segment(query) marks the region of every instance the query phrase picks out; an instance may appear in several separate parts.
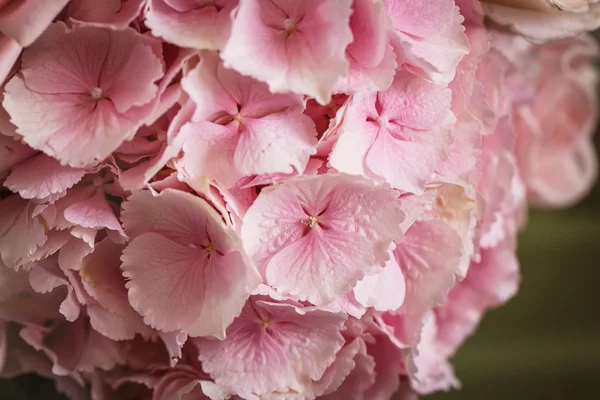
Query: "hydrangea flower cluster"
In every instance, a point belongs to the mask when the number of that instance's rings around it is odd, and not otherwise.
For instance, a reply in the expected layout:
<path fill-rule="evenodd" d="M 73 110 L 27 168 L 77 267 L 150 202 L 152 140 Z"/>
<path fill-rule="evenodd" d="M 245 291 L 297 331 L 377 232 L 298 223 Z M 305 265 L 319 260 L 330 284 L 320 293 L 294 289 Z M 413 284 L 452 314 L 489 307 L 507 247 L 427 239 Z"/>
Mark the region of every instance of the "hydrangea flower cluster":
<path fill-rule="evenodd" d="M 55 380 L 58 389 L 73 399 L 254 399 L 291 400 L 406 399 L 459 386 L 449 360 L 476 327 L 485 311 L 508 300 L 519 287 L 516 234 L 525 225 L 527 205 L 564 208 L 584 196 L 597 175 L 592 136 L 597 115 L 593 61 L 599 50 L 586 35 L 534 43 L 517 34 L 484 26 L 484 9 L 498 10 L 498 1 L 458 0 L 0 0 L 0 184 L 0 376 L 7 378 L 32 371 Z M 569 34 L 590 27 L 571 24 Z"/>

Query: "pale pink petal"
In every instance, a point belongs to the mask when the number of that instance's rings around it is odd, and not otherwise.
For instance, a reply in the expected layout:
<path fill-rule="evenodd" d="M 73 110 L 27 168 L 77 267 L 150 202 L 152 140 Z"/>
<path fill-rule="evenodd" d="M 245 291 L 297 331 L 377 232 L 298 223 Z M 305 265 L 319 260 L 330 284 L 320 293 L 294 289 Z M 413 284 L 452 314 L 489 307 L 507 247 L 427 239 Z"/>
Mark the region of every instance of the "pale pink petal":
<path fill-rule="evenodd" d="M 222 48 L 228 40 L 232 23 L 231 13 L 238 4 L 238 0 L 223 0 L 203 2 L 193 1 L 155 0 L 149 0 L 146 15 L 146 25 L 152 30 L 153 34 L 179 46 L 201 49 L 218 50 Z"/>
<path fill-rule="evenodd" d="M 376 272 L 373 263 L 374 256 L 362 249 L 369 248 L 369 241 L 361 235 L 347 232 L 340 232 L 317 229 L 312 230 L 300 239 L 284 248 L 271 258 L 266 273 L 267 282 L 282 293 L 287 293 L 307 300 L 314 304 L 326 304 L 350 289 L 360 279 L 366 274 L 372 274 Z M 336 275 L 334 280 L 330 275 Z"/>
<path fill-rule="evenodd" d="M 316 139 L 316 133 L 313 122 L 308 116 L 291 111 L 268 115 L 254 120 L 248 118 L 245 123 L 246 130 L 239 139 L 234 156 L 234 162 L 238 170 L 244 175 L 255 175 L 275 173 L 290 173 L 294 171 L 303 171 L 310 156 L 315 153 Z"/>
<path fill-rule="evenodd" d="M 375 179 L 388 181 L 395 188 L 415 193 L 421 193 L 436 167 L 444 158 L 450 142 L 449 129 L 456 119 L 450 110 L 451 92 L 448 88 L 430 83 L 421 78 L 406 71 L 398 70 L 392 86 L 384 92 L 355 95 L 348 105 L 345 112 L 348 117 L 343 120 L 339 129 L 339 138 L 330 156 L 330 165 L 340 172 L 353 173 L 360 173 Z"/>
<path fill-rule="evenodd" d="M 47 224 L 42 214 L 32 219 L 31 214 L 35 205 L 15 195 L 4 199 L 0 201 L 0 214 L 2 217 L 0 220 L 0 256 L 2 261 L 7 267 L 15 269 L 27 263 L 29 259 L 47 240 Z"/>
<path fill-rule="evenodd" d="M 318 399 L 325 400 L 344 400 L 355 397 L 365 399 L 366 392 L 375 382 L 375 360 L 367 353 L 365 342 L 360 338 L 356 338 L 351 343 L 346 345 L 338 354 L 335 362 L 330 368 L 335 366 L 338 361 L 337 359 L 344 356 L 343 352 L 346 350 L 353 357 L 352 361 L 353 367 L 338 387 L 330 387 L 323 396 Z"/>
<path fill-rule="evenodd" d="M 395 40 L 407 69 L 436 82 L 446 84 L 453 80 L 458 63 L 469 51 L 469 44 L 462 25 L 464 19 L 461 15 L 453 0 L 435 0 L 427 2 L 412 0 L 397 2 L 393 0 L 383 0 L 386 10 L 391 19 L 393 27 L 397 36 Z"/>
<path fill-rule="evenodd" d="M 185 137 L 183 165 L 190 176 L 209 176 L 227 188 L 233 186 L 238 179 L 244 176 L 279 173 L 288 174 L 305 169 L 310 155 L 316 152 L 316 132 L 312 119 L 301 113 L 302 105 L 300 97 L 295 95 L 272 95 L 265 84 L 243 76 L 234 71 L 225 69 L 214 54 L 205 52 L 199 65 L 187 75 L 182 85 L 197 105 L 191 122 L 183 128 Z"/>
<path fill-rule="evenodd" d="M 0 176 L 4 176 L 8 173 L 10 169 L 22 162 L 33 156 L 36 152 L 28 146 L 23 144 L 14 138 L 0 134 Z"/>
<path fill-rule="evenodd" d="M 116 29 L 125 29 L 139 15 L 146 0 L 104 0 L 100 3 L 94 0 L 70 0 L 65 13 L 65 17 L 76 20 L 99 26 L 107 26 Z"/>
<path fill-rule="evenodd" d="M 42 199 L 49 196 L 64 193 L 81 179 L 85 173 L 85 169 L 79 169 L 63 166 L 56 160 L 43 154 L 40 154 L 25 161 L 13 169 L 4 182 L 5 186 L 14 192 L 18 192 L 20 196 L 26 199 L 31 199 L 33 198 Z"/>
<path fill-rule="evenodd" d="M 261 300 L 260 297 L 250 299 L 239 316 L 227 330 L 227 338 L 222 341 L 203 339 L 197 341 L 199 356 L 205 371 L 209 373 L 216 383 L 234 388 L 240 393 L 252 393 L 259 396 L 274 391 L 285 392 L 290 389 L 301 393 L 311 380 L 317 380 L 322 377 L 326 369 L 335 360 L 335 354 L 342 346 L 344 341 L 340 333 L 345 319 L 343 315 L 316 310 L 303 312 L 292 305 Z"/>
<path fill-rule="evenodd" d="M 343 175 L 326 175 L 322 176 L 290 179 L 280 184 L 263 190 L 244 217 L 242 231 L 245 247 L 264 274 L 268 283 L 280 292 L 290 294 L 318 305 L 325 305 L 336 299 L 349 290 L 366 274 L 375 274 L 388 258 L 387 251 L 392 239 L 401 237 L 400 222 L 403 217 L 395 191 L 360 178 Z"/>
<path fill-rule="evenodd" d="M 18 58 L 21 53 L 22 48 L 17 41 L 10 37 L 4 35 L 0 32 L 0 83 L 2 85 L 11 72 Z"/>
<path fill-rule="evenodd" d="M 93 197 L 89 199 L 75 203 L 67 207 L 64 211 L 64 216 L 66 220 L 74 225 L 78 225 L 85 228 L 89 228 L 99 230 L 105 228 L 119 233 L 121 236 L 126 237 L 120 223 L 116 217 L 114 212 L 107 200 L 104 191 L 98 189 Z"/>
<path fill-rule="evenodd" d="M 218 182 L 226 187 L 232 187 L 242 174 L 234 168 L 234 158 L 237 142 L 237 126 L 225 126 L 208 122 L 198 122 L 184 125 L 181 132 L 185 137 L 183 147 L 184 156 L 180 164 L 191 177 L 214 177 Z"/>
<path fill-rule="evenodd" d="M 568 9 L 564 10 L 557 6 L 567 4 L 563 1 L 554 0 L 546 2 L 547 9 L 532 8 L 524 3 L 521 8 L 518 4 L 511 4 L 504 1 L 486 1 L 482 3 L 487 16 L 497 23 L 507 27 L 531 39 L 538 41 L 547 41 L 571 37 L 585 31 L 592 31 L 600 26 L 600 19 L 598 15 L 600 8 L 600 4 L 588 4 L 583 12 L 574 12 Z M 542 4 L 537 0 L 535 3 Z"/>
<path fill-rule="evenodd" d="M 370 276 L 366 276 L 360 281 L 357 284 L 353 290 L 357 301 L 365 307 L 372 307 L 378 311 L 391 311 L 399 309 L 403 303 L 405 298 L 406 286 L 405 279 L 403 272 L 393 255 L 386 263 L 385 267 L 378 274 Z M 405 236 L 402 243 L 408 239 Z"/>
<path fill-rule="evenodd" d="M 474 332 L 486 310 L 493 307 L 497 307 L 510 299 L 517 292 L 520 280 L 518 260 L 516 256 L 514 246 L 507 242 L 502 242 L 495 248 L 481 250 L 481 261 L 472 263 L 466 278 L 455 286 L 450 293 L 444 305 L 435 310 L 437 325 L 437 339 L 440 351 L 449 357 L 453 355 L 466 339 Z"/>
<path fill-rule="evenodd" d="M 59 251 L 58 258 L 59 267 L 64 270 L 71 269 L 77 270 L 80 269 L 83 258 L 94 250 L 93 244 L 88 243 L 84 240 L 80 239 L 76 237 L 72 237 L 65 243 Z"/>
<path fill-rule="evenodd" d="M 388 36 L 388 18 L 382 3 L 369 0 L 355 0 L 352 5 L 352 14 L 350 18 L 350 26 L 352 30 L 353 40 L 346 50 L 347 57 L 350 64 L 349 74 L 341 78 L 336 86 L 336 90 L 348 93 L 364 91 L 380 91 L 385 90 L 391 85 L 397 65 L 395 55 Z"/>
<path fill-rule="evenodd" d="M 124 275 L 128 278 L 129 302 L 143 316 L 146 323 L 164 331 L 182 330 L 192 336 L 214 335 L 223 338 L 226 328 L 239 313 L 249 294 L 259 282 L 259 277 L 241 249 L 235 235 L 226 228 L 214 210 L 202 199 L 180 191 L 166 190 L 155 198 L 148 192 L 141 192 L 133 196 L 124 207 L 125 228 L 134 238 L 122 255 Z M 139 215 L 141 224 L 131 224 L 132 219 Z"/>
<path fill-rule="evenodd" d="M 0 32 L 15 39 L 22 46 L 28 46 L 36 40 L 48 26 L 69 0 L 27 0 L 22 2 L 13 2 L 3 7 L 0 7 Z"/>
<path fill-rule="evenodd" d="M 81 304 L 77 297 L 73 287 L 68 279 L 56 264 L 49 261 L 47 262 L 39 263 L 34 266 L 30 272 L 29 277 L 29 281 L 32 288 L 39 293 L 47 293 L 63 286 L 66 287 L 67 291 L 63 301 L 60 305 L 59 311 L 63 314 L 68 321 L 74 321 L 79 317 L 80 313 Z"/>
<path fill-rule="evenodd" d="M 225 64 L 242 73 L 268 83 L 272 92 L 293 92 L 308 95 L 315 98 L 322 104 L 329 103 L 336 80 L 348 73 L 348 62 L 345 57 L 346 46 L 352 41 L 352 35 L 349 25 L 349 18 L 351 13 L 350 0 L 323 0 L 297 3 L 278 0 L 272 3 L 262 0 L 241 0 L 232 28 L 231 36 L 222 53 Z"/>
<path fill-rule="evenodd" d="M 407 371 L 412 388 L 417 392 L 424 395 L 433 393 L 437 391 L 447 391 L 454 388 L 459 388 L 460 384 L 454 373 L 452 366 L 438 347 L 439 344 L 436 339 L 438 328 L 434 316 L 430 313 L 426 318 L 420 333 L 420 340 L 414 349 L 410 350 L 405 361 Z"/>
<path fill-rule="evenodd" d="M 402 354 L 398 348 L 385 336 L 376 336 L 374 341 L 367 342 L 367 353 L 375 362 L 375 366 L 374 370 L 375 376 L 375 383 L 365 392 L 364 399 L 384 400 L 389 399 L 398 391 L 400 385 L 400 373 L 403 368 L 401 359 Z"/>
<path fill-rule="evenodd" d="M 416 222 L 406 233 L 402 242 L 398 244 L 394 253 L 396 260 L 406 279 L 406 296 L 400 312 L 420 317 L 435 307 L 443 303 L 449 291 L 457 280 L 458 268 L 462 253 L 462 244 L 459 236 L 446 222 L 438 220 L 431 220 L 422 222 Z"/>
<path fill-rule="evenodd" d="M 131 190 L 139 190 L 153 178 L 165 165 L 170 160 L 178 155 L 182 148 L 185 136 L 182 130 L 182 125 L 189 120 L 193 111 L 193 107 L 192 102 L 188 102 L 189 106 L 187 105 L 180 109 L 170 123 L 167 132 L 167 143 L 163 145 L 161 150 L 157 155 L 146 162 L 137 165 L 124 171 L 119 177 L 119 182 L 124 189 Z"/>
<path fill-rule="evenodd" d="M 163 65 L 152 47 L 154 43 L 131 30 L 117 31 L 86 26 L 76 26 L 70 31 L 60 22 L 51 26 L 42 38 L 24 52 L 22 73 L 16 76 L 7 84 L 3 104 L 25 142 L 66 164 L 76 167 L 86 166 L 103 160 L 124 141 L 131 138 L 154 107 L 141 108 L 137 107 L 151 102 L 158 90 L 154 82 L 163 75 Z M 145 67 L 139 68 L 140 59 Z"/>

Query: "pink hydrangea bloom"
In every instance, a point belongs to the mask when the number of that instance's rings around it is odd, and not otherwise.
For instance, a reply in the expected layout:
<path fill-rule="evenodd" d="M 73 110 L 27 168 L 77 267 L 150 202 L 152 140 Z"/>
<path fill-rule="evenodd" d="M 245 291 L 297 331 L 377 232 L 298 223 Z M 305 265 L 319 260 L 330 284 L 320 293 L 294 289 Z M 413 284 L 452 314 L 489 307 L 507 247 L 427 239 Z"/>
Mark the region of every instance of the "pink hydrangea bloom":
<path fill-rule="evenodd" d="M 374 275 L 389 257 L 387 250 L 391 241 L 402 237 L 400 223 L 403 217 L 397 193 L 382 185 L 377 185 L 363 178 L 335 174 L 291 179 L 262 191 L 244 217 L 242 229 L 242 238 L 246 249 L 270 285 L 279 292 L 293 295 L 317 305 L 324 305 L 336 299 L 349 290 L 366 275 Z"/>
<path fill-rule="evenodd" d="M 503 241 L 494 248 L 483 250 L 479 261 L 471 264 L 467 277 L 452 289 L 445 304 L 435 310 L 435 314 L 437 329 L 436 335 L 440 353 L 446 357 L 454 355 L 464 340 L 472 334 L 479 323 L 485 311 L 490 308 L 500 306 L 514 296 L 518 288 L 520 280 L 518 259 L 516 258 L 514 244 L 509 241 Z"/>
<path fill-rule="evenodd" d="M 126 233 L 132 240 L 123 253 L 122 259 L 124 275 L 128 278 L 129 300 L 134 309 L 143 315 L 145 323 L 164 331 L 182 330 L 193 336 L 212 335 L 223 338 L 227 327 L 239 313 L 246 299 L 259 282 L 259 276 L 246 256 L 236 235 L 225 226 L 220 216 L 202 199 L 187 193 L 168 189 L 155 196 L 147 191 L 136 193 L 125 203 L 122 218 Z"/>
<path fill-rule="evenodd" d="M 277 302 L 265 297 L 253 297 L 248 301 L 239 317 L 228 327 L 226 340 L 200 339 L 196 341 L 204 370 L 219 384 L 233 387 L 241 394 L 254 394 L 259 396 L 272 392 L 285 392 L 291 390 L 302 393 L 310 380 L 319 380 L 333 361 L 337 352 L 342 346 L 344 342 L 340 332 L 344 323 L 345 315 L 316 310 L 304 311 L 297 305 Z"/>
<path fill-rule="evenodd" d="M 93 165 L 104 159 L 124 141 L 132 138 L 135 131 L 153 111 L 153 105 L 149 105 L 158 91 L 155 82 L 164 75 L 160 51 L 157 55 L 154 42 L 130 30 L 119 31 L 83 26 L 67 29 L 64 24 L 56 23 L 51 26 L 38 41 L 24 52 L 22 71 L 7 84 L 3 104 L 24 141 L 32 147 L 40 150 L 66 164 L 76 167 Z M 139 64 L 144 66 L 140 71 Z"/>
<path fill-rule="evenodd" d="M 345 111 L 345 116 L 339 128 L 339 137 L 334 147 L 329 160 L 332 167 L 341 172 L 364 175 L 377 180 L 388 181 L 394 188 L 415 193 L 421 193 L 436 167 L 443 159 L 447 148 L 450 142 L 449 129 L 455 118 L 450 109 L 451 91 L 447 88 L 427 82 L 422 78 L 404 70 L 398 70 L 392 85 L 386 92 L 370 93 L 363 93 L 353 96 Z"/>
<path fill-rule="evenodd" d="M 58 390 L 75 400 L 348 400 L 409 400 L 460 385 L 449 361 L 489 309 L 507 301 L 518 289 L 517 235 L 527 222 L 527 205 L 558 207 L 573 204 L 588 191 L 597 173 L 592 137 L 597 117 L 596 72 L 592 64 L 599 50 L 587 35 L 538 45 L 528 40 L 567 36 L 597 25 L 600 0 L 294 0 L 0 0 L 0 379 L 33 372 L 55 381 Z"/>
<path fill-rule="evenodd" d="M 577 35 L 582 32 L 594 30 L 600 26 L 600 20 L 599 16 L 600 4 L 595 0 L 526 0 L 517 2 L 513 0 L 484 0 L 483 4 L 486 14 L 496 23 L 508 27 L 533 40 L 544 41 L 555 39 L 561 39 Z"/>
<path fill-rule="evenodd" d="M 535 101 L 530 105 L 516 106 L 513 120 L 517 138 L 516 149 L 520 171 L 527 187 L 529 201 L 535 205 L 550 207 L 562 207 L 572 205 L 588 193 L 597 177 L 597 160 L 593 143 L 593 134 L 596 129 L 598 117 L 598 105 L 595 89 L 598 77 L 594 67 L 584 61 L 599 56 L 597 44 L 590 37 L 583 36 L 576 38 L 547 44 L 536 47 L 541 68 L 537 83 Z"/>
<path fill-rule="evenodd" d="M 439 83 L 449 83 L 454 78 L 457 65 L 460 61 L 469 51 L 469 44 L 462 25 L 464 19 L 455 4 L 454 0 L 434 0 L 428 1 L 412 0 L 406 1 L 382 0 L 387 12 L 390 17 L 396 36 L 394 43 L 400 60 L 405 64 L 407 69 Z"/>
<path fill-rule="evenodd" d="M 352 30 L 353 40 L 346 50 L 346 56 L 350 64 L 348 75 L 341 78 L 336 87 L 337 91 L 349 93 L 365 91 L 380 91 L 385 90 L 391 85 L 397 65 L 396 56 L 391 45 L 387 17 L 383 4 L 377 1 L 369 0 L 355 0 L 352 4 L 352 13 L 350 19 L 350 26 Z"/>
<path fill-rule="evenodd" d="M 244 176 L 303 171 L 310 155 L 314 154 L 316 145 L 316 130 L 311 119 L 304 114 L 300 96 L 289 94 L 272 95 L 264 84 L 225 68 L 214 53 L 203 53 L 201 62 L 183 81 L 184 88 L 196 105 L 191 123 L 185 126 L 184 165 L 188 173 L 194 176 L 210 176 L 226 187 L 233 186 L 238 179 Z"/>
<path fill-rule="evenodd" d="M 353 39 L 349 24 L 351 9 L 351 0 L 312 0 L 301 2 L 254 0 L 241 0 L 233 23 L 231 35 L 223 51 L 222 56 L 226 66 L 267 83 L 271 92 L 285 92 L 290 91 L 314 97 L 320 104 L 328 104 L 337 80 L 348 73 L 349 63 L 345 56 L 345 50 Z"/>

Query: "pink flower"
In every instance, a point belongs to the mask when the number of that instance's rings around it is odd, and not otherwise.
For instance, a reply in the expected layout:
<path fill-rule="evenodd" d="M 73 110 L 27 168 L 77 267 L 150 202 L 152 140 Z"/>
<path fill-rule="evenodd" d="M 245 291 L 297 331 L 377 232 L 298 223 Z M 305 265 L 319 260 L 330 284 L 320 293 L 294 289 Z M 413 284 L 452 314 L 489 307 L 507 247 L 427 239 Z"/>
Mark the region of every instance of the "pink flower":
<path fill-rule="evenodd" d="M 34 198 L 42 200 L 50 198 L 54 199 L 58 196 L 61 197 L 65 195 L 67 190 L 80 181 L 85 174 L 85 170 L 62 165 L 55 159 L 43 154 L 39 154 L 21 163 L 15 167 L 7 177 L 4 183 L 5 186 L 25 199 L 32 199 Z"/>
<path fill-rule="evenodd" d="M 190 176 L 209 176 L 226 187 L 232 187 L 238 179 L 245 176 L 281 173 L 289 174 L 304 171 L 310 155 L 314 153 L 317 142 L 314 124 L 310 118 L 302 113 L 303 108 L 300 96 L 289 94 L 271 94 L 266 85 L 225 68 L 213 53 L 203 53 L 201 62 L 183 81 L 183 86 L 197 106 L 191 123 L 183 127 L 185 138 L 183 163 Z"/>
<path fill-rule="evenodd" d="M 203 369 L 219 384 L 231 387 L 239 394 L 254 394 L 259 396 L 274 392 L 286 392 L 290 390 L 302 393 L 310 382 L 321 378 L 330 364 L 334 362 L 336 354 L 344 342 L 341 332 L 346 315 L 317 310 L 303 310 L 297 305 L 285 303 L 278 303 L 266 297 L 251 297 L 240 315 L 227 329 L 227 339 L 220 341 L 209 338 L 196 340 Z"/>
<path fill-rule="evenodd" d="M 202 199 L 181 191 L 168 189 L 155 196 L 147 191 L 136 193 L 125 203 L 122 218 L 126 232 L 132 240 L 124 252 L 122 258 L 124 275 L 128 278 L 129 302 L 141 314 L 148 325 L 164 331 L 182 330 L 192 336 L 212 335 L 223 338 L 227 327 L 239 313 L 250 292 L 259 284 L 259 276 L 245 255 L 235 234 L 225 227 L 220 216 Z"/>
<path fill-rule="evenodd" d="M 230 36 L 232 21 L 232 12 L 238 4 L 238 0 L 148 0 L 148 9 L 146 15 L 146 24 L 156 36 L 162 37 L 166 40 L 179 46 L 201 49 L 218 50 L 224 46 Z"/>
<path fill-rule="evenodd" d="M 472 261 L 467 277 L 452 289 L 445 304 L 435 310 L 435 316 L 437 328 L 436 338 L 439 353 L 445 357 L 450 357 L 455 354 L 459 347 L 475 330 L 486 310 L 500 306 L 514 296 L 518 288 L 520 280 L 518 260 L 515 253 L 515 244 L 510 241 L 503 241 L 493 248 L 482 250 L 480 261 Z"/>
<path fill-rule="evenodd" d="M 352 42 L 352 34 L 349 25 L 351 10 L 351 0 L 310 0 L 299 2 L 255 0 L 241 0 L 233 23 L 231 36 L 224 49 L 222 55 L 225 65 L 268 84 L 271 91 L 277 93 L 289 91 L 314 97 L 322 105 L 328 104 L 338 79 L 348 73 L 349 64 L 345 56 L 346 47 Z"/>
<path fill-rule="evenodd" d="M 29 46 L 37 39 L 69 1 L 70 0 L 4 0 L 0 2 L 0 32 L 14 39 L 22 46 Z"/>
<path fill-rule="evenodd" d="M 32 149 L 28 146 L 23 144 L 14 138 L 0 134 L 0 178 L 4 178 L 10 171 L 14 167 L 36 154 L 36 151 Z"/>
<path fill-rule="evenodd" d="M 146 0 L 104 0 L 100 3 L 94 0 L 70 0 L 65 11 L 65 21 L 70 19 L 92 24 L 96 26 L 105 26 L 116 29 L 125 29 L 131 22 L 137 18 L 145 4 Z"/>
<path fill-rule="evenodd" d="M 599 15 L 600 5 L 597 0 L 527 0 L 516 2 L 512 0 L 484 0 L 483 5 L 487 16 L 500 25 L 506 26 L 526 37 L 536 40 L 545 41 L 570 37 L 585 31 L 592 31 L 600 26 L 600 20 Z"/>
<path fill-rule="evenodd" d="M 587 194 L 597 179 L 597 157 L 594 149 L 593 135 L 596 130 L 598 117 L 598 101 L 595 89 L 598 78 L 597 70 L 586 61 L 598 56 L 598 47 L 590 37 L 582 36 L 577 38 L 550 43 L 536 47 L 541 68 L 537 84 L 535 99 L 531 105 L 516 106 L 513 121 L 517 137 L 516 150 L 520 171 L 527 188 L 528 199 L 532 204 L 544 207 L 565 207 L 574 204 Z"/>
<path fill-rule="evenodd" d="M 457 65 L 460 61 L 469 51 L 469 44 L 462 25 L 464 19 L 461 15 L 453 0 L 433 0 L 429 1 L 411 0 L 398 1 L 392 0 L 383 0 L 387 12 L 391 19 L 392 25 L 397 37 L 394 43 L 400 60 L 405 63 L 406 69 L 439 83 L 449 83 L 454 78 Z"/>
<path fill-rule="evenodd" d="M 369 0 L 354 0 L 352 6 L 352 13 L 350 19 L 350 26 L 352 30 L 353 40 L 346 50 L 346 56 L 350 64 L 349 74 L 340 79 L 336 87 L 337 91 L 349 93 L 367 91 L 385 90 L 391 85 L 397 65 L 396 56 L 391 45 L 387 17 L 383 4 L 377 1 Z"/>
<path fill-rule="evenodd" d="M 52 218 L 52 213 L 46 214 L 39 213 L 35 203 L 23 199 L 16 195 L 0 200 L 0 214 L 2 218 L 0 221 L 0 254 L 2 263 L 11 268 L 16 269 L 27 264 L 37 258 L 36 253 L 44 246 L 48 238 L 46 230 L 50 218 Z"/>
<path fill-rule="evenodd" d="M 332 167 L 341 172 L 364 175 L 377 180 L 389 182 L 394 188 L 414 193 L 422 193 L 425 184 L 431 176 L 435 168 L 443 159 L 447 148 L 450 142 L 449 129 L 455 119 L 450 109 L 451 91 L 444 87 L 433 84 L 404 70 L 398 70 L 392 85 L 386 92 L 359 94 L 353 96 L 345 112 L 345 117 L 339 128 L 339 138 L 333 149 L 329 161 Z"/>
<path fill-rule="evenodd" d="M 282 183 L 263 190 L 245 215 L 242 228 L 242 236 L 245 247 L 270 285 L 280 293 L 292 295 L 317 305 L 324 305 L 338 298 L 353 287 L 366 275 L 373 275 L 383 266 L 389 257 L 387 250 L 392 240 L 401 239 L 402 233 L 400 226 L 403 217 L 396 191 L 362 178 L 344 175 L 320 175 L 322 176 L 293 178 Z"/>
<path fill-rule="evenodd" d="M 17 41 L 10 37 L 4 35 L 0 33 L 0 84 L 3 84 L 5 80 L 9 75 L 13 69 L 13 67 L 21 53 L 22 48 Z"/>
<path fill-rule="evenodd" d="M 394 257 L 406 280 L 406 297 L 399 311 L 412 318 L 421 318 L 435 307 L 443 303 L 449 291 L 454 285 L 460 275 L 459 268 L 462 251 L 462 245 L 459 234 L 447 224 L 444 220 L 432 220 L 416 222 L 406 233 L 403 241 L 399 244 L 394 252 Z"/>
<path fill-rule="evenodd" d="M 83 26 L 77 26 L 69 30 L 61 23 L 56 23 L 49 28 L 42 37 L 23 53 L 23 70 L 7 84 L 3 104 L 24 141 L 32 147 L 40 150 L 66 164 L 76 167 L 93 165 L 104 159 L 124 141 L 132 138 L 136 130 L 155 109 L 151 102 L 157 93 L 157 86 L 153 83 L 163 75 L 163 69 L 160 52 L 156 53 L 156 43 L 130 30 L 119 31 Z"/>

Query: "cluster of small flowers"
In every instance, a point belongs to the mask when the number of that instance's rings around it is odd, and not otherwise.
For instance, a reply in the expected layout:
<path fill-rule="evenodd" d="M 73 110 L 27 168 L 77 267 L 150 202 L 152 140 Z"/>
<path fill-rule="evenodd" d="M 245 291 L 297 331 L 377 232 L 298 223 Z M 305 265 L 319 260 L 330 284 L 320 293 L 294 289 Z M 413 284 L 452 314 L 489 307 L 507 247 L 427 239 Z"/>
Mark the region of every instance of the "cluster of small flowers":
<path fill-rule="evenodd" d="M 595 179 L 596 161 L 592 143 L 596 110 L 594 58 L 599 50 L 587 35 L 534 44 L 520 35 L 484 26 L 484 10 L 506 11 L 509 7 L 465 0 L 0 0 L 0 185 L 0 376 L 7 378 L 32 371 L 55 380 L 58 389 L 74 399 L 330 399 L 408 399 L 459 385 L 448 360 L 476 327 L 485 311 L 506 301 L 517 291 L 519 275 L 515 252 L 517 231 L 525 225 L 527 205 L 562 207 L 580 200 Z M 536 31 L 528 25 L 527 35 L 543 32 L 538 39 L 556 38 L 543 20 Z M 581 7 L 569 14 L 588 15 Z"/>

